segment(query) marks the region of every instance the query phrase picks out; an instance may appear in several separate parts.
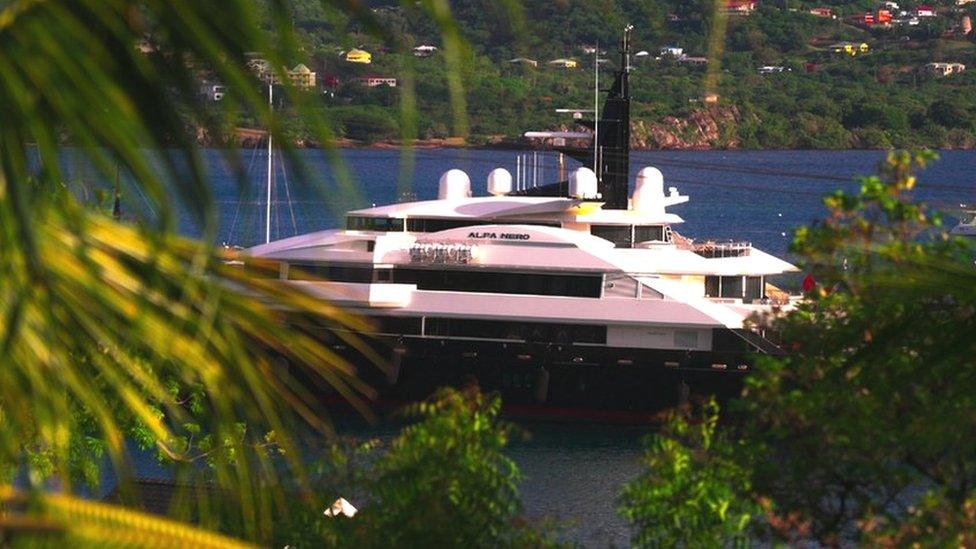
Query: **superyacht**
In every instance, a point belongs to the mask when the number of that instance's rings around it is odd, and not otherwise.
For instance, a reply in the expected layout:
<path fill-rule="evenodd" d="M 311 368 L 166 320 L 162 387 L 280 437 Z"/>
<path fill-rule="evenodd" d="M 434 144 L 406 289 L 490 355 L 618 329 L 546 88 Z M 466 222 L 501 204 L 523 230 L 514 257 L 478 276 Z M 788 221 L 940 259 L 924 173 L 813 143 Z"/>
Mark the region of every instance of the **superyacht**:
<path fill-rule="evenodd" d="M 662 173 L 652 166 L 640 169 L 629 193 L 630 33 L 625 31 L 618 69 L 601 111 L 570 137 L 589 139 L 587 146 L 558 148 L 582 164 L 564 181 L 528 188 L 513 187 L 512 174 L 498 167 L 485 181 L 486 196 L 474 196 L 469 175 L 453 168 L 441 176 L 437 199 L 393 204 L 348 212 L 344 227 L 274 241 L 248 249 L 252 261 L 273 265 L 276 278 L 362 314 L 371 321 L 370 339 L 390 362 L 373 380 L 365 367 L 361 370 L 388 402 L 407 401 L 425 397 L 438 386 L 477 383 L 483 390 L 500 392 L 509 411 L 549 414 L 649 413 L 681 403 L 697 395 L 734 396 L 757 354 L 782 352 L 752 321 L 789 303 L 788 296 L 767 282 L 767 277 L 795 271 L 795 266 L 742 242 L 697 242 L 680 236 L 676 229 L 683 220 L 667 208 L 690 200 L 673 187 L 666 188 Z"/>

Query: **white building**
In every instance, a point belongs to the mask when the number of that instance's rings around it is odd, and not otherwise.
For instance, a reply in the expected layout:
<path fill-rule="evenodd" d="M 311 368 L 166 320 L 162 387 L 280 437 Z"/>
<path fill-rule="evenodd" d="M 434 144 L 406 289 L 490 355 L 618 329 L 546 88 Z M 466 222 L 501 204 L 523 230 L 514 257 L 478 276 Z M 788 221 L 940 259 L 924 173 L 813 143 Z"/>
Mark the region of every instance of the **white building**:
<path fill-rule="evenodd" d="M 683 56 L 684 54 L 683 48 L 675 46 L 664 46 L 659 50 L 659 55 L 663 57 L 667 56 L 679 58 Z"/>
<path fill-rule="evenodd" d="M 963 63 L 945 62 L 932 62 L 922 66 L 922 73 L 938 77 L 946 77 L 966 71 L 966 67 Z"/>
<path fill-rule="evenodd" d="M 433 55 L 439 49 L 435 46 L 431 45 L 421 45 L 413 48 L 413 55 L 417 57 L 429 57 Z"/>
<path fill-rule="evenodd" d="M 209 100 L 215 102 L 220 101 L 224 98 L 227 91 L 226 86 L 218 84 L 208 84 L 203 85 L 201 88 L 201 95 L 204 96 Z"/>
<path fill-rule="evenodd" d="M 394 77 L 386 77 L 374 75 L 367 76 L 353 79 L 355 81 L 367 87 L 373 88 L 381 86 L 397 87 L 397 79 Z"/>

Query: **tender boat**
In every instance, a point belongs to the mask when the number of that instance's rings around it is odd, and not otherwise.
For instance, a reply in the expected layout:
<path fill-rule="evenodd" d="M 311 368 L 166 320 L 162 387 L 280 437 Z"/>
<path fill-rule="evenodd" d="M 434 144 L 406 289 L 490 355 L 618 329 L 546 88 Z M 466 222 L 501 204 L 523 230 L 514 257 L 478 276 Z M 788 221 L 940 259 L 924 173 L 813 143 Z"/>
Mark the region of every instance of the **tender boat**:
<path fill-rule="evenodd" d="M 950 230 L 950 235 L 976 237 L 976 209 L 963 206 L 963 208 L 959 219 L 959 223 Z"/>

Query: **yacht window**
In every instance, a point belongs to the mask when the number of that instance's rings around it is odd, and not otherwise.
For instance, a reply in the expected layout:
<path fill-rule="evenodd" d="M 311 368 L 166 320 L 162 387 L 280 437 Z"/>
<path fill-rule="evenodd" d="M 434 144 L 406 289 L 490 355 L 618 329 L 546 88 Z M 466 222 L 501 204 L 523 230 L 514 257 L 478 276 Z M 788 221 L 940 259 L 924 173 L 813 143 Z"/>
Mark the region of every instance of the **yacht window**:
<path fill-rule="evenodd" d="M 373 281 L 373 271 L 372 267 L 325 264 L 306 264 L 292 263 L 288 269 L 288 280 L 321 280 L 337 282 L 369 283 Z"/>
<path fill-rule="evenodd" d="M 759 276 L 747 276 L 745 283 L 745 290 L 744 299 L 749 300 L 760 299 L 764 298 L 764 284 L 763 277 Z"/>
<path fill-rule="evenodd" d="M 705 297 L 719 297 L 720 293 L 720 277 L 716 276 L 705 276 Z"/>
<path fill-rule="evenodd" d="M 520 221 L 505 221 L 487 220 L 472 218 L 456 219 L 413 218 L 406 219 L 406 230 L 409 232 L 421 232 L 425 233 L 436 232 L 463 227 L 468 227 L 488 224 L 499 225 L 509 225 L 520 224 L 542 226 L 560 227 L 559 223 L 546 222 Z"/>
<path fill-rule="evenodd" d="M 416 284 L 419 290 L 461 291 L 470 292 L 568 296 L 575 297 L 600 297 L 602 286 L 602 275 L 571 275 L 497 272 L 474 270 L 459 270 L 447 269 L 443 270 L 425 269 L 395 268 L 393 274 L 393 283 Z"/>
<path fill-rule="evenodd" d="M 721 293 L 721 297 L 728 298 L 741 298 L 743 295 L 743 277 L 739 276 L 724 276 L 721 281 L 722 286 Z"/>
<path fill-rule="evenodd" d="M 738 298 L 744 298 L 744 279 L 747 277 L 739 276 L 705 276 L 705 293 L 706 297 Z"/>
<path fill-rule="evenodd" d="M 632 247 L 633 241 L 633 226 L 629 225 L 622 226 L 618 225 L 591 225 L 591 234 L 609 241 L 613 243 L 618 247 L 623 248 L 628 248 Z"/>
<path fill-rule="evenodd" d="M 426 317 L 425 324 L 425 335 L 464 337 L 491 339 L 531 340 L 537 342 L 550 342 L 560 344 L 587 343 L 606 344 L 607 330 L 606 326 L 592 325 L 576 325 L 534 322 L 495 321 L 491 320 Z"/>
<path fill-rule="evenodd" d="M 379 217 L 353 216 L 347 216 L 347 230 L 377 231 L 386 232 L 402 232 L 404 229 L 404 220 L 401 218 Z"/>
<path fill-rule="evenodd" d="M 660 225 L 647 225 L 643 226 L 634 226 L 634 243 L 653 241 L 657 241 L 661 242 L 666 241 L 664 227 Z"/>
<path fill-rule="evenodd" d="M 421 321 L 420 317 L 373 316 L 371 316 L 367 319 L 372 322 L 377 333 L 390 334 L 402 334 L 421 335 Z"/>

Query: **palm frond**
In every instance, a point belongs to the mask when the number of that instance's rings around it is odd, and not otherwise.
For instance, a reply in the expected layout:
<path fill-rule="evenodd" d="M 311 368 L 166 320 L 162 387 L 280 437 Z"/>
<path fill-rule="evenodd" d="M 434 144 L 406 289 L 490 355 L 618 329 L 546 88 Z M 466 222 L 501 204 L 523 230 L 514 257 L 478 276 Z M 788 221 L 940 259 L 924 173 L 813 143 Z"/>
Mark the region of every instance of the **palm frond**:
<path fill-rule="evenodd" d="M 252 114 L 289 148 L 255 78 L 244 69 L 245 52 L 259 51 L 280 70 L 295 44 L 286 20 L 272 16 L 270 29 L 261 29 L 250 1 L 235 0 L 217 3 L 158 0 L 50 0 L 6 3 L 0 11 L 0 261 L 0 464 L 7 477 L 26 468 L 32 488 L 42 489 L 53 476 L 62 490 L 71 492 L 80 467 L 91 481 L 103 450 L 123 480 L 132 472 L 126 441 L 139 431 L 187 475 L 238 494 L 240 531 L 252 539 L 267 539 L 276 484 L 283 473 L 301 479 L 303 467 L 295 434 L 308 426 L 328 433 L 328 417 L 317 399 L 290 375 L 281 362 L 304 365 L 365 413 L 371 390 L 360 381 L 355 370 L 320 341 L 314 329 L 285 324 L 290 313 L 315 318 L 357 347 L 367 349 L 355 334 L 364 328 L 363 321 L 300 290 L 251 276 L 213 246 L 217 222 L 210 183 L 193 130 L 198 125 L 218 137 L 227 121 L 208 115 L 198 95 L 194 71 L 205 66 L 232 89 L 232 100 Z M 81 205 L 65 184 L 60 146 L 69 141 L 106 181 L 121 167 L 145 195 L 155 213 L 139 225 L 122 224 Z M 200 428 L 212 439 L 205 458 L 216 467 L 211 479 L 186 444 Z M 174 236 L 179 211 L 186 211 L 203 231 L 202 242 Z M 245 184 L 237 152 L 227 148 L 223 154 Z M 135 46 L 150 37 L 159 51 L 145 56 Z M 201 409 L 192 412 L 187 391 L 201 395 Z M 327 143 L 330 134 L 324 120 L 311 120 Z M 273 13 L 280 13 L 288 4 L 274 2 Z M 273 435 L 274 453 L 262 438 Z"/>

